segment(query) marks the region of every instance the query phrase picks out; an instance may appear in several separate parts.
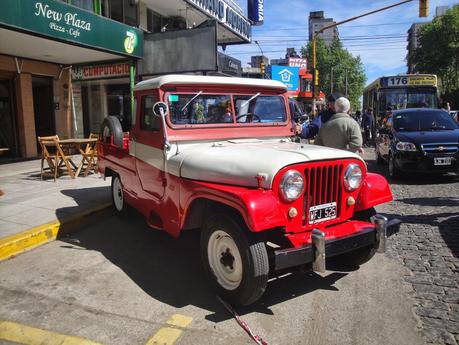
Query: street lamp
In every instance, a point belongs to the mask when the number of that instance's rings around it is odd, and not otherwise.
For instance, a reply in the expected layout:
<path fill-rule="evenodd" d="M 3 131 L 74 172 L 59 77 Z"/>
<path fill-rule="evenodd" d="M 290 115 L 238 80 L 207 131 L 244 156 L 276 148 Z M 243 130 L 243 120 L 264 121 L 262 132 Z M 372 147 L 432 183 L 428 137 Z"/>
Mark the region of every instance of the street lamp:
<path fill-rule="evenodd" d="M 264 59 L 264 54 L 262 49 L 260 45 L 256 39 L 255 41 L 255 43 L 259 48 L 261 52 L 260 72 L 262 77 L 263 80 L 265 76 L 265 70 Z"/>

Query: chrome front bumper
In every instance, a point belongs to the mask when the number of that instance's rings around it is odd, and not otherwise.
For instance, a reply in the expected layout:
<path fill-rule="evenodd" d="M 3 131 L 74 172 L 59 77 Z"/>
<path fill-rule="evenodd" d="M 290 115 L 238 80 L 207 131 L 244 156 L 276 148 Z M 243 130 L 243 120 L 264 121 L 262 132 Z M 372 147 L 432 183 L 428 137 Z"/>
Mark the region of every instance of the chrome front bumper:
<path fill-rule="evenodd" d="M 370 218 L 375 227 L 370 227 L 364 230 L 354 234 L 336 239 L 326 241 L 324 233 L 318 229 L 312 229 L 312 245 L 299 248 L 292 248 L 277 250 L 275 252 L 275 270 L 279 270 L 305 264 L 312 264 L 313 271 L 318 272 L 325 272 L 326 268 L 326 258 L 331 257 L 349 252 L 359 248 L 373 246 L 379 254 L 386 251 L 386 241 L 388 237 L 398 232 L 400 227 L 401 221 L 397 219 L 393 219 L 389 221 L 382 215 L 378 214 Z"/>

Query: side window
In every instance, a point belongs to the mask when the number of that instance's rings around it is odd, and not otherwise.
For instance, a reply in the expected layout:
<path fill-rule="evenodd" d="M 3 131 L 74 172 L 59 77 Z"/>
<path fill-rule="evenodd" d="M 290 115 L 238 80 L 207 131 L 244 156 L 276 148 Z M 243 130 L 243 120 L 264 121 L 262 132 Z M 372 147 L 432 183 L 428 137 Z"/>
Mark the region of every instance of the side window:
<path fill-rule="evenodd" d="M 158 97 L 148 95 L 150 96 L 142 96 L 142 102 L 141 124 L 140 128 L 144 130 L 155 131 L 159 131 L 161 124 L 161 119 L 153 113 L 153 105 L 158 101 Z"/>

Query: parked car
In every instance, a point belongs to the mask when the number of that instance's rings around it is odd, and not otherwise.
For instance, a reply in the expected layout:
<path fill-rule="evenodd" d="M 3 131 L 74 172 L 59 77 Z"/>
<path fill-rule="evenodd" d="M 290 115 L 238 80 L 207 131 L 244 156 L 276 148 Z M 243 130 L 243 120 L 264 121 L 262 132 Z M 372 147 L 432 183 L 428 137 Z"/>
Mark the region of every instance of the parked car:
<path fill-rule="evenodd" d="M 418 108 L 414 109 L 406 109 L 393 112 L 393 124 L 391 128 L 380 128 L 376 141 L 376 157 L 378 162 L 388 162 L 389 175 L 394 178 L 398 177 L 401 172 L 412 173 L 432 173 L 459 172 L 459 126 L 449 115 L 446 111 L 434 109 Z"/>
<path fill-rule="evenodd" d="M 393 200 L 390 188 L 384 177 L 368 172 L 361 157 L 351 152 L 292 142 L 292 116 L 285 84 L 270 80 L 182 75 L 168 75 L 140 82 L 134 89 L 137 108 L 130 133 L 123 133 L 117 117 L 107 117 L 102 124 L 98 166 L 104 177 L 111 177 L 112 198 L 115 211 L 122 216 L 130 206 L 139 210 L 151 227 L 178 237 L 183 230 L 201 230 L 201 256 L 206 275 L 220 296 L 235 304 L 248 305 L 259 299 L 266 289 L 270 274 L 300 266 L 323 272 L 329 257 L 336 257 L 344 264 L 357 266 L 371 259 L 376 251 L 384 251 L 386 237 L 397 230 L 397 221 L 388 221 L 381 215 L 375 215 L 374 206 Z"/>

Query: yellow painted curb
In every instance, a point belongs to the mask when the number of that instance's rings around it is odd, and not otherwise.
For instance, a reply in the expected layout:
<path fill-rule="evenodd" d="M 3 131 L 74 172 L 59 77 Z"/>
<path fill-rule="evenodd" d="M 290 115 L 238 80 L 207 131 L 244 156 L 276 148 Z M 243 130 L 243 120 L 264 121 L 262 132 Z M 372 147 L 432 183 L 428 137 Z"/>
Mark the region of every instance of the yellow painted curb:
<path fill-rule="evenodd" d="M 0 239 L 0 261 L 10 258 L 28 250 L 32 249 L 56 239 L 62 226 L 65 225 L 76 222 L 89 215 L 107 208 L 112 204 L 110 203 L 105 203 L 81 213 L 62 220 L 40 225 L 11 236 Z"/>
<path fill-rule="evenodd" d="M 5 321 L 0 321 L 0 339 L 22 344 L 33 345 L 53 344 L 70 345 L 100 345 L 102 344 L 84 338 L 57 333 L 21 324 L 13 322 Z"/>

